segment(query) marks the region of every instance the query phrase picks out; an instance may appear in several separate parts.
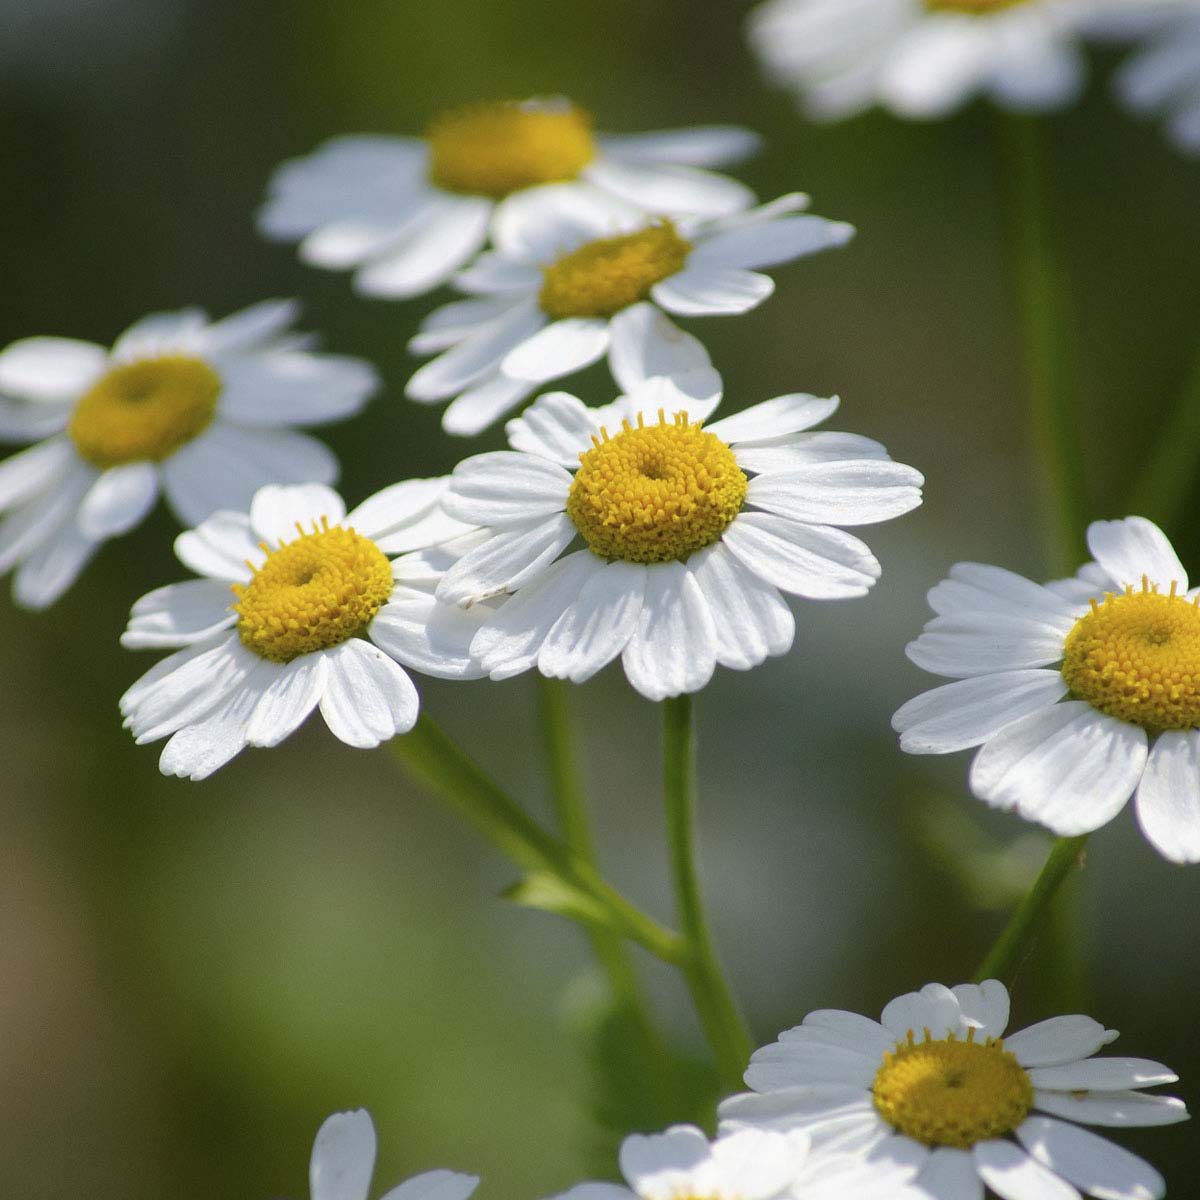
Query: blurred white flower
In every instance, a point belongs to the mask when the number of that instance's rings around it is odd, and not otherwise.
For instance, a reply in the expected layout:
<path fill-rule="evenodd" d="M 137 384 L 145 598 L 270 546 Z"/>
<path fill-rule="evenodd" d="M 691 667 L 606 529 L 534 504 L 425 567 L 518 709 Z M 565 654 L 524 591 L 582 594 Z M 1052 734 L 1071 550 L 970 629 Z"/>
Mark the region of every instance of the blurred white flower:
<path fill-rule="evenodd" d="M 1072 1122 L 1109 1126 L 1155 1126 L 1186 1120 L 1189 1114 L 1180 1099 L 1146 1093 L 1140 1089 L 1176 1081 L 1177 1076 L 1161 1064 L 1143 1059 L 1094 1056 L 1118 1036 L 1085 1015 L 1059 1016 L 1002 1038 L 1009 1019 L 1009 996 L 1003 984 L 990 980 L 948 988 L 936 983 L 890 1001 L 877 1022 L 852 1012 L 821 1009 L 753 1055 L 744 1079 L 754 1091 L 729 1098 L 719 1106 L 722 1133 L 751 1128 L 807 1132 L 815 1152 L 900 1153 L 900 1142 L 921 1168 L 913 1190 L 934 1200 L 979 1200 L 984 1185 L 1009 1200 L 1061 1200 L 1081 1190 L 1098 1197 L 1156 1200 L 1165 1193 L 1163 1177 L 1145 1161 Z"/>
<path fill-rule="evenodd" d="M 589 115 L 561 97 L 465 106 L 434 117 L 425 137 L 349 136 L 328 141 L 311 155 L 282 164 L 270 182 L 268 200 L 258 216 L 261 233 L 276 240 L 300 241 L 299 256 L 310 265 L 331 269 L 355 268 L 354 286 L 364 295 L 395 298 L 415 296 L 441 285 L 484 246 L 493 218 L 511 214 L 535 196 L 538 185 L 568 182 L 582 198 L 598 189 L 667 216 L 723 216 L 750 206 L 754 195 L 739 182 L 704 169 L 743 158 L 757 148 L 758 137 L 743 128 L 717 126 L 629 135 L 594 135 Z"/>
<path fill-rule="evenodd" d="M 1116 76 L 1115 85 L 1119 96 L 1129 109 L 1139 114 L 1162 116 L 1170 140 L 1181 150 L 1190 154 L 1200 154 L 1200 3 L 1191 0 L 1180 6 L 1178 18 L 1160 27 L 1139 51 L 1129 59 Z"/>
<path fill-rule="evenodd" d="M 131 530 L 149 513 L 161 489 L 182 525 L 196 524 L 219 507 L 245 507 L 257 488 L 269 482 L 334 481 L 338 462 L 323 443 L 289 426 L 324 423 L 357 413 L 378 384 L 374 368 L 360 359 L 311 352 L 307 338 L 285 332 L 298 313 L 293 301 L 269 301 L 211 324 L 200 309 L 146 316 L 120 336 L 110 351 L 93 343 L 57 337 L 26 337 L 0 351 L 0 440 L 30 442 L 45 438 L 0 465 L 0 573 L 15 567 L 14 594 L 19 603 L 36 609 L 50 604 L 70 586 L 102 542 Z"/>
<path fill-rule="evenodd" d="M 628 392 L 651 377 L 664 376 L 698 396 L 721 390 L 703 343 L 678 328 L 661 310 L 682 316 L 733 315 L 748 312 L 772 294 L 774 282 L 760 270 L 848 242 L 854 231 L 850 225 L 799 213 L 808 198 L 793 194 L 756 209 L 714 221 L 650 218 L 638 207 L 600 193 L 582 195 L 569 184 L 537 189 L 520 207 L 498 213 L 492 230 L 496 248 L 457 277 L 456 286 L 481 298 L 448 304 L 429 315 L 408 348 L 415 353 L 445 351 L 414 374 L 406 389 L 410 399 L 432 403 L 455 396 L 443 419 L 448 433 L 476 434 L 547 382 L 582 369 L 606 355 L 619 388 Z"/>
<path fill-rule="evenodd" d="M 1179 862 L 1200 862 L 1200 588 L 1188 589 L 1188 576 L 1165 535 L 1148 520 L 1134 517 L 1090 525 L 1087 544 L 1095 559 L 1074 578 L 1040 585 L 997 567 L 961 562 L 927 596 L 936 616 L 907 648 L 909 658 L 925 670 L 958 680 L 915 697 L 897 711 L 892 721 L 908 753 L 947 753 L 980 745 L 968 776 L 973 793 L 994 807 L 1012 810 L 1065 836 L 1090 832 L 1111 820 L 1134 794 L 1137 819 L 1145 836 L 1164 857 Z"/>
<path fill-rule="evenodd" d="M 317 706 L 333 734 L 348 745 L 367 749 L 412 728 L 418 716 L 418 692 L 400 663 L 438 677 L 465 679 L 482 675 L 467 653 L 472 636 L 489 611 L 486 605 L 470 612 L 436 602 L 433 593 L 441 574 L 477 536 L 438 509 L 445 479 L 408 480 L 382 490 L 349 513 L 337 493 L 321 485 L 263 488 L 255 495 L 248 514 L 222 510 L 176 540 L 176 555 L 202 579 L 168 585 L 144 596 L 134 606 L 122 644 L 130 648 L 177 648 L 123 694 L 120 708 L 139 745 L 170 736 L 160 759 L 162 772 L 201 780 L 248 746 L 274 746 L 292 733 Z M 387 556 L 447 542 L 439 549 L 407 554 L 395 564 Z"/>

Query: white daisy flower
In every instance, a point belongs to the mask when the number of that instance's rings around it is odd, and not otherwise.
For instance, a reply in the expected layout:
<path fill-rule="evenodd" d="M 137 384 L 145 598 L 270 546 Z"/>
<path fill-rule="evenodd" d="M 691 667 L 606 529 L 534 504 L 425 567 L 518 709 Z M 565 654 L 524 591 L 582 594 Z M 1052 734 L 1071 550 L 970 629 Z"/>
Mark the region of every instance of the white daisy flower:
<path fill-rule="evenodd" d="M 347 513 L 340 495 L 323 485 L 265 486 L 255 495 L 248 514 L 222 510 L 176 540 L 177 557 L 201 578 L 156 589 L 135 603 L 121 643 L 129 648 L 179 648 L 130 687 L 119 702 L 127 726 L 141 744 L 170 736 L 160 759 L 162 773 L 201 780 L 248 746 L 277 746 L 318 707 L 332 734 L 350 746 L 369 748 L 412 728 L 418 716 L 418 692 L 400 663 L 434 676 L 462 679 L 481 676 L 467 649 L 488 609 L 470 612 L 436 602 L 433 592 L 443 572 L 480 537 L 438 509 L 446 479 L 407 480 L 384 489 Z M 440 548 L 408 553 L 394 563 L 387 556 L 437 544 Z"/>
<path fill-rule="evenodd" d="M 990 980 L 948 988 L 936 983 L 890 1001 L 877 1022 L 852 1012 L 821 1009 L 753 1055 L 744 1079 L 754 1092 L 729 1098 L 719 1108 L 722 1132 L 757 1127 L 808 1132 L 816 1153 L 827 1147 L 862 1153 L 902 1137 L 922 1165 L 914 1190 L 935 1200 L 980 1200 L 984 1185 L 1006 1200 L 1070 1200 L 1078 1189 L 1105 1200 L 1156 1200 L 1164 1194 L 1164 1180 L 1150 1164 L 1075 1123 L 1117 1127 L 1164 1125 L 1187 1119 L 1186 1107 L 1177 1098 L 1148 1094 L 1140 1089 L 1176 1081 L 1177 1076 L 1161 1064 L 1143 1059 L 1094 1056 L 1118 1035 L 1084 1015 L 1059 1016 L 1002 1038 L 1009 1019 L 1009 996 L 1003 984 Z"/>
<path fill-rule="evenodd" d="M 310 1162 L 310 1180 L 311 1200 L 367 1200 L 376 1157 L 376 1135 L 369 1113 L 361 1110 L 336 1113 L 327 1118 L 316 1135 Z M 389 1190 L 383 1200 L 468 1200 L 479 1183 L 479 1177 L 446 1170 L 434 1170 L 416 1176 Z"/>
<path fill-rule="evenodd" d="M 16 566 L 14 593 L 17 602 L 36 609 L 50 604 L 68 588 L 103 541 L 129 531 L 149 513 L 161 489 L 180 523 L 193 526 L 221 506 L 246 506 L 257 488 L 269 482 L 334 481 L 338 462 L 323 443 L 290 427 L 334 421 L 359 411 L 379 382 L 372 366 L 359 359 L 311 352 L 308 339 L 285 332 L 298 313 L 293 301 L 269 301 L 213 323 L 198 309 L 147 316 L 124 333 L 110 350 L 89 342 L 53 337 L 23 338 L 0 352 L 0 440 L 38 443 L 0 465 L 0 574 Z"/>
<path fill-rule="evenodd" d="M 694 691 L 706 685 L 717 663 L 745 670 L 791 647 L 795 623 L 780 591 L 819 600 L 864 596 L 882 571 L 866 544 L 835 526 L 868 524 L 896 517 L 920 504 L 921 474 L 889 459 L 881 444 L 851 434 L 807 432 L 835 411 L 838 400 L 784 395 L 702 428 L 718 401 L 692 399 L 661 378 L 603 408 L 590 409 L 568 393 L 548 393 L 506 426 L 512 451 L 481 454 L 458 464 L 443 509 L 467 524 L 488 527 L 486 538 L 451 567 L 436 591 L 442 601 L 463 605 L 512 592 L 472 641 L 472 652 L 492 678 L 505 678 L 536 666 L 544 675 L 583 682 L 620 654 L 631 685 L 652 700 Z"/>
<path fill-rule="evenodd" d="M 906 653 L 922 669 L 957 680 L 909 700 L 892 718 L 903 750 L 912 753 L 947 753 L 980 745 L 968 775 L 972 792 L 994 807 L 1013 810 L 1065 837 L 1093 831 L 1113 818 L 1133 794 L 1137 819 L 1146 838 L 1173 862 L 1200 862 L 1200 588 L 1189 589 L 1188 576 L 1164 534 L 1147 519 L 1093 522 L 1086 537 L 1094 559 L 1075 579 L 1040 585 L 998 567 L 961 562 L 927 596 L 936 615 Z"/>
<path fill-rule="evenodd" d="M 1159 115 L 1165 118 L 1167 134 L 1176 147 L 1189 154 L 1200 154 L 1200 3 L 1189 0 L 1179 6 L 1179 18 L 1159 29 L 1143 48 L 1126 63 L 1116 77 L 1115 84 L 1119 96 L 1129 109 L 1142 115 Z"/>
<path fill-rule="evenodd" d="M 589 114 L 562 98 L 471 105 L 444 112 L 431 121 L 425 137 L 355 136 L 332 139 L 311 155 L 283 164 L 270 183 L 268 201 L 259 214 L 259 230 L 272 239 L 300 242 L 300 258 L 311 265 L 331 269 L 355 268 L 354 285 L 361 294 L 392 298 L 416 296 L 443 283 L 484 246 L 493 217 L 520 208 L 541 184 L 571 182 L 581 196 L 596 188 L 669 216 L 721 216 L 750 206 L 754 195 L 739 182 L 703 169 L 744 158 L 758 146 L 757 136 L 741 128 L 717 126 L 629 135 L 594 135 Z"/>
<path fill-rule="evenodd" d="M 797 92 L 808 115 L 819 120 L 837 120 L 880 104 L 902 118 L 928 119 L 947 115 L 975 96 L 983 94 L 1009 110 L 1036 111 L 1062 107 L 1078 97 L 1084 78 L 1082 35 L 1108 8 L 1128 5 L 1131 0 L 769 0 L 751 13 L 748 31 L 751 44 L 775 81 Z"/>
<path fill-rule="evenodd" d="M 760 270 L 848 242 L 855 230 L 848 224 L 799 213 L 808 198 L 794 193 L 757 209 L 715 221 L 651 218 L 640 208 L 599 193 L 584 196 L 570 184 L 537 189 L 520 207 L 499 212 L 492 228 L 496 248 L 458 276 L 455 285 L 478 298 L 448 304 L 430 314 L 408 348 L 415 353 L 445 351 L 414 374 L 405 391 L 411 399 L 432 403 L 456 396 L 442 422 L 449 433 L 476 434 L 549 381 L 580 370 L 606 355 L 616 383 L 627 392 L 654 376 L 666 376 L 698 397 L 721 388 L 703 343 L 678 328 L 661 310 L 684 316 L 733 315 L 751 311 L 773 293 L 774 282 Z"/>

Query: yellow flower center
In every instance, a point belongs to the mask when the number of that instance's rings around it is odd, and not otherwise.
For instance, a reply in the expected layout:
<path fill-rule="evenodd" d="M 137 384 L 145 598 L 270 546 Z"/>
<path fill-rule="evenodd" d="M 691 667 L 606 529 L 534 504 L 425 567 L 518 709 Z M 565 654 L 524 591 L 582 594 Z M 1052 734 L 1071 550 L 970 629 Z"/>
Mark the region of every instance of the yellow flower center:
<path fill-rule="evenodd" d="M 1075 624 L 1065 640 L 1062 674 L 1072 694 L 1115 718 L 1155 730 L 1200 728 L 1200 597 L 1195 603 L 1177 595 L 1174 582 L 1168 596 L 1156 592 L 1144 577 L 1142 590 L 1107 596 L 1102 605 L 1092 601 L 1092 610 Z"/>
<path fill-rule="evenodd" d="M 975 14 L 983 14 L 1018 5 L 1027 2 L 1027 0 L 925 0 L 925 8 L 934 11 L 951 11 Z"/>
<path fill-rule="evenodd" d="M 681 270 L 692 247 L 678 235 L 673 224 L 666 221 L 631 234 L 595 240 L 560 257 L 543 271 L 544 279 L 538 299 L 542 310 L 554 318 L 609 316 L 646 298 L 653 285 Z"/>
<path fill-rule="evenodd" d="M 181 354 L 137 361 L 111 369 L 78 400 L 67 430 L 81 458 L 103 469 L 143 460 L 162 461 L 203 432 L 213 419 L 222 382 L 214 370 L 202 360 Z"/>
<path fill-rule="evenodd" d="M 442 113 L 432 121 L 427 131 L 431 154 L 429 173 L 432 184 L 452 192 L 490 196 L 497 199 L 529 186 L 573 180 L 595 155 L 589 114 L 569 104 L 501 102 L 462 106 Z"/>
<path fill-rule="evenodd" d="M 680 560 L 717 541 L 741 509 L 749 485 L 727 445 L 678 412 L 670 423 L 660 409 L 657 425 L 645 425 L 639 413 L 636 429 L 627 421 L 612 439 L 603 428 L 600 438 L 593 438 L 594 448 L 581 454 L 581 464 L 569 489 L 566 512 L 592 551 L 600 557 L 638 563 L 652 563 Z"/>
<path fill-rule="evenodd" d="M 297 523 L 298 538 L 271 551 L 248 585 L 231 585 L 237 600 L 232 607 L 239 613 L 238 632 L 241 642 L 253 652 L 272 661 L 286 663 L 302 655 L 333 647 L 361 633 L 392 594 L 393 580 L 390 563 L 374 542 L 345 527 L 332 526 L 324 519 L 308 533 Z"/>
<path fill-rule="evenodd" d="M 952 1033 L 944 1040 L 933 1040 L 926 1028 L 924 1042 L 916 1042 L 910 1029 L 906 1042 L 898 1042 L 895 1051 L 886 1054 L 872 1086 L 874 1104 L 881 1117 L 900 1132 L 924 1144 L 968 1148 L 978 1142 L 1012 1132 L 1025 1119 L 1033 1104 L 1033 1086 L 1028 1076 L 999 1040 L 974 1041 L 975 1029 L 970 1029 L 964 1042 Z"/>

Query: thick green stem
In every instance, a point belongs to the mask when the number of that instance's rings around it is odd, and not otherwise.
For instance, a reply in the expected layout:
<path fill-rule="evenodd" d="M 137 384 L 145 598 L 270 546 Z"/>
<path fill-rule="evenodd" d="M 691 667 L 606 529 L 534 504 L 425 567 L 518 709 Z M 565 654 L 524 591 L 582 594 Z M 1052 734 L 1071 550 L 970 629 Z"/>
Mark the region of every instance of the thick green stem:
<path fill-rule="evenodd" d="M 1072 870 L 1082 865 L 1082 853 L 1087 839 L 1086 835 L 1057 838 L 1041 871 L 1030 890 L 1014 911 L 1008 923 L 978 969 L 975 979 L 997 978 L 1004 980 L 1010 976 L 1023 952 L 1028 950 L 1030 941 L 1040 923 L 1045 925 L 1049 922 L 1051 905 L 1060 887 Z"/>
<path fill-rule="evenodd" d="M 564 843 L 548 833 L 482 771 L 423 711 L 413 731 L 390 742 L 393 751 L 412 773 L 458 809 L 484 837 L 522 869 L 547 874 L 581 895 L 602 914 L 609 927 L 639 944 L 661 960 L 682 967 L 687 958 L 686 945 L 681 936 L 662 927 L 604 882 L 596 872 Z"/>
<path fill-rule="evenodd" d="M 687 948 L 683 970 L 703 1027 L 714 1054 L 722 1085 L 727 1090 L 739 1090 L 751 1047 L 751 1038 L 738 1012 L 715 953 L 703 911 L 694 861 L 693 828 L 696 800 L 691 697 L 686 695 L 664 701 L 664 787 L 668 838 L 681 930 Z"/>

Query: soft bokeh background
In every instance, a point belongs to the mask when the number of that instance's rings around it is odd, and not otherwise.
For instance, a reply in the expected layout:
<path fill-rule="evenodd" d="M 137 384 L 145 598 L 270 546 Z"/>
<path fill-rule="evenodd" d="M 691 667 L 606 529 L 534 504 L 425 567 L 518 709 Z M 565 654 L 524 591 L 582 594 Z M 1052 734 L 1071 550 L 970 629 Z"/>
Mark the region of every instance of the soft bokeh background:
<path fill-rule="evenodd" d="M 143 312 L 199 302 L 218 315 L 268 296 L 299 294 L 328 347 L 375 360 L 387 383 L 365 417 L 330 431 L 351 503 L 399 477 L 437 473 L 501 438 L 451 442 L 432 411 L 405 402 L 406 340 L 433 299 L 398 305 L 353 298 L 346 277 L 312 271 L 256 237 L 251 219 L 273 166 L 342 131 L 417 131 L 439 106 L 483 97 L 569 92 L 612 131 L 731 120 L 761 129 L 769 148 L 742 173 L 765 196 L 805 188 L 820 212 L 860 227 L 851 248 L 778 271 L 777 296 L 752 315 L 703 326 L 733 409 L 787 391 L 840 392 L 845 404 L 832 426 L 875 436 L 929 477 L 925 507 L 866 534 L 884 564 L 883 582 L 862 602 L 800 605 L 794 651 L 745 677 L 723 671 L 699 700 L 704 877 L 725 959 L 760 1042 L 819 1005 L 875 1012 L 889 996 L 927 981 L 969 978 L 1018 885 L 1044 852 L 1042 837 L 1014 818 L 993 817 L 964 793 L 966 756 L 922 761 L 899 754 L 887 718 L 926 681 L 901 652 L 925 619 L 924 592 L 956 559 L 975 558 L 1042 575 L 1039 503 L 1024 420 L 994 114 L 978 106 L 949 123 L 913 127 L 876 114 L 832 129 L 809 126 L 760 83 L 740 37 L 741 4 L 671 0 L 397 2 L 301 0 L 0 0 L 0 144 L 4 167 L 0 339 L 54 332 L 107 342 Z M 116 645 L 131 600 L 183 574 L 170 553 L 171 521 L 164 515 L 104 552 L 81 584 L 46 615 L 29 615 L 0 600 L 0 1171 L 5 1195 L 125 1200 L 304 1197 L 310 1138 L 330 1110 L 367 1104 L 381 1132 L 379 1188 L 435 1164 L 481 1171 L 484 1197 L 545 1196 L 579 1178 L 595 1159 L 579 1030 L 594 983 L 576 930 L 495 899 L 514 872 L 402 774 L 388 753 L 347 750 L 314 724 L 277 751 L 249 753 L 202 786 L 159 777 L 155 749 L 135 747 L 118 723 L 116 696 L 153 661 Z M 1118 113 L 1098 82 L 1083 106 L 1049 123 L 1056 222 L 1068 271 L 1080 409 L 1095 516 L 1114 516 L 1195 350 L 1200 280 L 1194 226 L 1200 171 Z M 1200 1062 L 1196 1025 L 1200 868 L 1171 868 L 1145 846 L 1127 812 L 1093 839 L 1077 908 L 1086 1004 L 1122 1035 L 1121 1050 L 1176 1064 L 1195 1108 Z M 658 799 L 658 713 L 611 671 L 575 693 L 605 858 L 620 887 L 670 920 Z M 540 814 L 546 810 L 530 681 L 423 688 L 428 708 Z M 1122 1138 L 1161 1165 L 1181 1196 L 1194 1178 L 1196 1132 L 1185 1126 Z M 685 998 L 667 975 L 650 969 L 659 1014 L 684 1049 L 700 1049 Z M 1016 1019 L 1039 1019 L 1056 974 L 1044 955 L 1027 961 L 1016 986 Z M 1188 563 L 1200 567 L 1200 530 L 1191 519 L 1170 530 Z M 600 369 L 579 386 L 594 403 L 611 396 Z"/>

